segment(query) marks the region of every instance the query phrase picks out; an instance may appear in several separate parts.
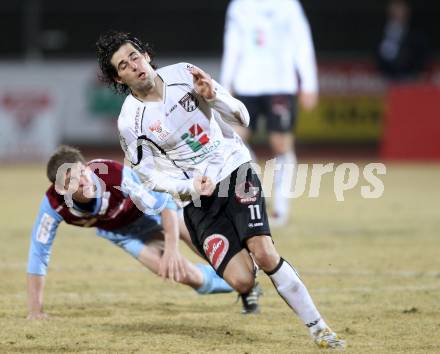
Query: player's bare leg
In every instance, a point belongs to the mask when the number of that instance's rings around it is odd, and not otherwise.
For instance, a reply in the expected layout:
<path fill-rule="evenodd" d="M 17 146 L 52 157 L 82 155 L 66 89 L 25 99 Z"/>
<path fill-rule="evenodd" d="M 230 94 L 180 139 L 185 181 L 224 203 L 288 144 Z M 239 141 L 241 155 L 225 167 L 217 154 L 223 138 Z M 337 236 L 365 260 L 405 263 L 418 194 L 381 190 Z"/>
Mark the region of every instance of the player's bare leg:
<path fill-rule="evenodd" d="M 255 281 L 256 271 L 254 263 L 247 250 L 243 249 L 240 252 L 233 256 L 226 266 L 223 274 L 223 278 L 239 293 L 242 300 L 243 306 L 242 314 L 252 314 L 259 313 L 258 299 L 262 292 L 260 286 Z"/>
<path fill-rule="evenodd" d="M 241 294 L 247 293 L 251 290 L 255 283 L 254 266 L 252 259 L 249 254 L 247 250 L 244 249 L 238 253 L 231 258 L 224 270 L 223 277 L 235 290 Z"/>
<path fill-rule="evenodd" d="M 274 177 L 274 189 L 271 226 L 282 226 L 287 223 L 289 211 L 289 200 L 287 196 L 287 192 L 293 189 L 295 181 L 297 162 L 293 147 L 294 145 L 294 138 L 291 133 L 277 132 L 272 132 L 270 135 L 270 144 L 276 159 L 276 163 L 280 166 L 275 170 Z M 288 181 L 289 173 L 284 172 L 288 169 L 293 169 L 293 176 L 292 174 Z"/>
<path fill-rule="evenodd" d="M 308 328 L 317 345 L 321 347 L 340 347 L 344 346 L 344 342 L 338 338 L 336 334 L 330 330 L 315 306 L 311 297 L 295 269 L 286 261 L 280 257 L 270 237 L 268 236 L 255 236 L 247 240 L 248 248 L 254 257 L 256 263 L 269 277 L 280 295 L 292 309 L 301 319 Z"/>
<path fill-rule="evenodd" d="M 221 279 L 209 265 L 199 264 L 195 265 L 185 258 L 184 257 L 183 262 L 185 272 L 184 276 L 180 279 L 179 283 L 190 286 L 191 287 L 201 294 L 231 292 L 233 289 L 222 279 Z M 144 266 L 157 275 L 159 274 L 159 266 L 164 247 L 164 245 L 161 232 L 143 247 L 138 257 L 138 259 Z"/>

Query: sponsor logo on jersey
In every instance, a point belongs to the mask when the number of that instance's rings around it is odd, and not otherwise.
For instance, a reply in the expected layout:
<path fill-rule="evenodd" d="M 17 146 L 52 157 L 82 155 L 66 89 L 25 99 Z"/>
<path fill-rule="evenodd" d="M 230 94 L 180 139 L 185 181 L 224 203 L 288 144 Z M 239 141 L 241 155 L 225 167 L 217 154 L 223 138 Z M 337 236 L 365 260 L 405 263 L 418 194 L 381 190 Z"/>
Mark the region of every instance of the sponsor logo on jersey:
<path fill-rule="evenodd" d="M 249 204 L 254 203 L 256 202 L 259 195 L 259 189 L 258 187 L 254 187 L 251 182 L 247 181 L 236 185 L 235 190 L 235 197 L 238 203 L 243 204 Z"/>
<path fill-rule="evenodd" d="M 199 124 L 194 124 L 189 128 L 188 132 L 184 133 L 181 137 L 182 141 L 183 139 L 187 145 L 191 148 L 193 152 L 196 152 L 200 150 L 203 146 L 209 143 L 209 138 L 204 131 L 200 126 Z"/>
<path fill-rule="evenodd" d="M 204 251 L 211 265 L 217 270 L 224 258 L 229 248 L 229 242 L 226 237 L 220 234 L 213 234 L 205 239 L 203 246 Z"/>
<path fill-rule="evenodd" d="M 213 151 L 220 145 L 220 141 L 218 140 L 214 140 L 216 141 L 212 141 L 211 144 L 208 145 L 204 147 L 203 148 L 198 156 L 192 157 L 190 159 L 193 165 L 195 165 L 199 164 L 205 160 L 208 156 L 209 153 Z"/>
<path fill-rule="evenodd" d="M 165 141 L 168 137 L 170 134 L 170 132 L 165 128 L 163 126 L 160 120 L 158 120 L 154 122 L 147 128 L 155 135 L 155 137 L 162 141 Z"/>
<path fill-rule="evenodd" d="M 198 100 L 195 96 L 188 92 L 179 100 L 179 104 L 188 112 L 192 112 L 195 110 L 196 110 L 199 105 L 199 101 Z"/>
<path fill-rule="evenodd" d="M 36 233 L 36 240 L 41 243 L 46 245 L 48 241 L 50 236 L 51 230 L 55 222 L 55 220 L 53 217 L 46 213 L 44 213 L 41 219 L 40 224 Z"/>

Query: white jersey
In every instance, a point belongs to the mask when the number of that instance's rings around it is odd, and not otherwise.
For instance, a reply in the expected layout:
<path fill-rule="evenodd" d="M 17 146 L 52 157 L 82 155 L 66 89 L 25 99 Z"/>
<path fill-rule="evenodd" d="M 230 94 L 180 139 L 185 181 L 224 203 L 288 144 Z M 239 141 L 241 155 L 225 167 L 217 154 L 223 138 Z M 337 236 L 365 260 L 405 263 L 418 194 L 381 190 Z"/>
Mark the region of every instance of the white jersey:
<path fill-rule="evenodd" d="M 127 97 L 122 107 L 118 122 L 121 144 L 126 157 L 144 182 L 157 191 L 165 191 L 177 196 L 187 196 L 194 192 L 193 179 L 195 175 L 207 175 L 216 183 L 225 178 L 241 165 L 251 160 L 250 153 L 240 138 L 227 123 L 233 123 L 247 126 L 249 122 L 249 115 L 244 105 L 233 97 L 222 87 L 214 81 L 216 93 L 215 99 L 209 102 L 195 92 L 193 84 L 193 77 L 190 71 L 193 66 L 184 62 L 159 69 L 157 73 L 163 79 L 163 100 L 159 102 L 143 102 L 131 95 Z"/>
<path fill-rule="evenodd" d="M 220 82 L 225 88 L 238 95 L 251 96 L 270 94 L 295 94 L 298 90 L 298 73 L 301 84 L 301 90 L 310 93 L 316 93 L 318 89 L 317 74 L 315 55 L 309 25 L 300 3 L 296 0 L 235 0 L 230 3 L 227 12 L 224 40 L 224 48 Z"/>

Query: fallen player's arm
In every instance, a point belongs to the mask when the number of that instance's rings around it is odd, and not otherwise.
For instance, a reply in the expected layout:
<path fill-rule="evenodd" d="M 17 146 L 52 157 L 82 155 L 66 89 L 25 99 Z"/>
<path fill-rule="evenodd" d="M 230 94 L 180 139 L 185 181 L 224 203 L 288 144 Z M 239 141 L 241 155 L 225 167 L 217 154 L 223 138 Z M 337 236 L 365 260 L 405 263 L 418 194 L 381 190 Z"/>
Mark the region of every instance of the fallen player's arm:
<path fill-rule="evenodd" d="M 35 319 L 43 319 L 47 318 L 47 314 L 43 310 L 43 297 L 45 281 L 45 276 L 41 275 L 27 274 L 27 286 L 28 308 L 28 314 L 27 318 L 32 320 Z"/>
<path fill-rule="evenodd" d="M 50 205 L 46 195 L 41 203 L 39 212 L 32 231 L 28 258 L 27 275 L 28 319 L 43 319 L 47 317 L 43 310 L 43 299 L 45 280 L 52 246 L 56 233 L 59 224 L 63 219 Z"/>
<path fill-rule="evenodd" d="M 178 281 L 186 275 L 183 266 L 183 260 L 179 252 L 178 246 L 179 238 L 179 224 L 176 210 L 177 206 L 169 194 L 157 192 L 151 190 L 143 184 L 138 175 L 130 168 L 124 166 L 123 173 L 123 178 L 121 190 L 125 195 L 130 197 L 137 207 L 147 215 L 154 215 L 161 214 L 165 243 L 164 252 L 161 258 L 159 266 L 159 275 L 164 278 L 168 278 L 172 280 Z"/>
<path fill-rule="evenodd" d="M 164 235 L 165 241 L 164 252 L 161 258 L 159 269 L 159 275 L 164 278 L 168 278 L 175 281 L 179 281 L 186 276 L 185 271 L 184 263 L 178 247 L 179 239 L 179 224 L 176 210 L 166 208 L 161 212 L 162 222 L 162 226 L 164 230 Z"/>

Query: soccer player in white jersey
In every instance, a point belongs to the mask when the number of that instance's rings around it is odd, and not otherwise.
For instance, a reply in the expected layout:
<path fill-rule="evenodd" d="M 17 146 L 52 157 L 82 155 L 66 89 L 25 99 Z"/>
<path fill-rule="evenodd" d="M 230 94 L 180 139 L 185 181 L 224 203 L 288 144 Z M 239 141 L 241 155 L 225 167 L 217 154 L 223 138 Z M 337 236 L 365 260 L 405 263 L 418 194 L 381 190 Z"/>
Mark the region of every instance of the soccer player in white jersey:
<path fill-rule="evenodd" d="M 166 191 L 189 201 L 184 210 L 185 222 L 190 232 L 193 243 L 222 277 L 245 298 L 255 285 L 255 270 L 253 261 L 269 276 L 280 295 L 308 327 L 313 338 L 320 347 L 339 347 L 345 344 L 327 325 L 316 308 L 305 286 L 292 266 L 279 255 L 272 240 L 260 182 L 250 163 L 250 154 L 240 138 L 231 128 L 230 124 L 249 125 L 249 115 L 244 105 L 200 69 L 184 62 L 155 70 L 151 62 L 151 52 L 148 46 L 129 34 L 118 32 L 110 32 L 101 36 L 97 42 L 97 55 L 103 79 L 121 92 L 129 93 L 122 107 L 118 122 L 122 148 L 133 167 L 143 181 L 157 191 Z"/>
<path fill-rule="evenodd" d="M 318 90 L 317 73 L 314 50 L 309 25 L 299 1 L 295 0 L 234 0 L 229 5 L 227 10 L 224 39 L 224 49 L 222 62 L 220 83 L 247 107 L 251 117 L 249 128 L 240 128 L 236 131 L 247 141 L 250 131 L 257 130 L 257 119 L 261 114 L 266 120 L 266 126 L 272 151 L 279 166 L 275 171 L 272 216 L 272 225 L 282 226 L 288 221 L 289 203 L 286 192 L 293 188 L 296 172 L 292 174 L 291 170 L 296 167 L 296 156 L 294 150 L 294 137 L 293 132 L 297 114 L 297 95 L 299 91 L 299 101 L 305 109 L 312 109 L 317 104 Z"/>

